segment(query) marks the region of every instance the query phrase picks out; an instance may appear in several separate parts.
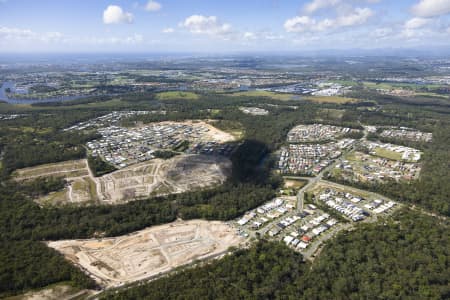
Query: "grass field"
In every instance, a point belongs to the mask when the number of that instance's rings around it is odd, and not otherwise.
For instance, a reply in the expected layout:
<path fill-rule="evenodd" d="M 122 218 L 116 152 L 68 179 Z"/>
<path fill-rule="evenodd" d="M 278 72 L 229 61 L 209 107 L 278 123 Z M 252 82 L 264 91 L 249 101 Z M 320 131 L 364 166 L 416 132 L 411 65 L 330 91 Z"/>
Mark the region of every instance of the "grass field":
<path fill-rule="evenodd" d="M 190 92 L 170 91 L 166 92 L 162 92 L 157 94 L 156 97 L 158 100 L 163 100 L 161 101 L 168 100 L 195 100 L 199 99 L 199 95 L 195 94 L 197 93 Z"/>
<path fill-rule="evenodd" d="M 402 155 L 399 153 L 385 149 L 381 148 L 376 148 L 375 150 L 375 154 L 380 157 L 382 157 L 393 160 L 400 160 L 402 159 Z"/>
<path fill-rule="evenodd" d="M 302 99 L 315 102 L 318 103 L 331 103 L 338 104 L 355 103 L 359 102 L 359 100 L 352 98 L 343 97 L 337 96 L 305 96 L 307 97 L 302 97 Z"/>
<path fill-rule="evenodd" d="M 276 100 L 284 101 L 295 100 L 299 98 L 299 96 L 298 95 L 283 93 L 269 92 L 271 91 L 254 90 L 256 91 L 247 91 L 243 92 L 229 93 L 225 95 L 240 97 L 240 96 L 253 97 L 265 97 L 270 98 Z"/>

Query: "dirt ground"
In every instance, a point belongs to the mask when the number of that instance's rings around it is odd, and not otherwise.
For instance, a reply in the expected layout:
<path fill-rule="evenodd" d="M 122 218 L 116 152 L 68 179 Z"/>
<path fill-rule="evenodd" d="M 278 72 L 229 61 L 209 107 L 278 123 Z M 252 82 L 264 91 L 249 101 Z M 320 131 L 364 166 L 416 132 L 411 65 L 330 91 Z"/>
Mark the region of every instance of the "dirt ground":
<path fill-rule="evenodd" d="M 15 180 L 23 180 L 49 176 L 60 176 L 65 178 L 68 183 L 67 187 L 60 191 L 49 194 L 36 200 L 40 204 L 60 205 L 70 203 L 88 205 L 97 203 L 112 204 L 122 203 L 144 197 L 174 193 L 179 193 L 223 183 L 231 173 L 231 162 L 228 158 L 209 155 L 179 155 L 167 160 L 156 159 L 133 165 L 128 167 L 100 177 L 94 177 L 87 165 L 86 160 L 72 161 L 17 170 Z"/>
<path fill-rule="evenodd" d="M 222 183 L 224 182 L 231 172 L 231 163 L 229 159 L 223 157 L 203 155 L 180 155 L 168 160 L 156 159 L 131 166 L 95 179 L 97 186 L 97 191 L 100 202 L 115 203 L 125 202 L 137 198 L 152 195 L 159 195 L 185 192 L 196 188 L 200 188 Z"/>
<path fill-rule="evenodd" d="M 52 300 L 75 299 L 84 299 L 88 296 L 93 294 L 93 291 L 89 290 L 80 290 L 69 285 L 65 284 L 56 284 L 42 289 L 28 292 L 24 294 L 11 297 L 5 298 L 5 300 Z"/>
<path fill-rule="evenodd" d="M 305 180 L 286 179 L 284 179 L 284 180 L 284 184 L 285 188 L 301 188 L 307 184 L 307 181 Z"/>
<path fill-rule="evenodd" d="M 161 124 L 184 124 L 194 126 L 201 126 L 209 129 L 208 130 L 208 131 L 204 133 L 204 135 L 203 139 L 209 141 L 214 141 L 220 143 L 225 143 L 234 141 L 237 139 L 231 134 L 223 131 L 203 121 L 197 120 L 187 120 L 189 121 L 179 122 L 161 122 Z"/>
<path fill-rule="evenodd" d="M 151 277 L 189 263 L 193 261 L 224 254 L 230 246 L 240 246 L 245 240 L 236 234 L 235 230 L 228 224 L 217 221 L 193 220 L 189 221 L 177 221 L 172 223 L 151 227 L 131 234 L 113 238 L 82 240 L 72 240 L 49 242 L 48 246 L 60 252 L 70 261 L 90 274 L 97 282 L 105 287 L 112 287 L 117 286 Z"/>
<path fill-rule="evenodd" d="M 15 180 L 19 181 L 38 178 L 39 177 L 44 177 L 55 176 L 67 178 L 73 178 L 85 176 L 89 175 L 89 172 L 87 168 L 87 161 L 84 159 L 80 160 L 75 160 L 49 164 L 44 164 L 39 166 L 20 169 L 16 170 L 13 174 Z"/>

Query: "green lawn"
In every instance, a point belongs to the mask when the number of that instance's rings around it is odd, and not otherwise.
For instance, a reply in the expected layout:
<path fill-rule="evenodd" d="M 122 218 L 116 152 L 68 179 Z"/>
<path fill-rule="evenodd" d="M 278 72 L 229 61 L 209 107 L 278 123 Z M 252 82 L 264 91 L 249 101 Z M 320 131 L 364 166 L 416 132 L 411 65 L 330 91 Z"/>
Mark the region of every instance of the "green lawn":
<path fill-rule="evenodd" d="M 402 159 L 402 155 L 399 153 L 382 148 L 376 148 L 374 151 L 377 156 L 393 160 L 397 160 L 397 161 Z"/>

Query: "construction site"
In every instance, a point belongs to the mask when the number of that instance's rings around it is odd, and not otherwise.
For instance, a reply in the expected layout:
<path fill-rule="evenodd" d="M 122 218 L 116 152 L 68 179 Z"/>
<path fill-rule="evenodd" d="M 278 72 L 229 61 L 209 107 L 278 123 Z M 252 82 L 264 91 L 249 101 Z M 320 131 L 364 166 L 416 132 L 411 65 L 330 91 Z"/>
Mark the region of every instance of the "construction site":
<path fill-rule="evenodd" d="M 241 245 L 245 240 L 236 234 L 236 230 L 226 223 L 215 221 L 193 220 L 189 221 L 178 221 L 171 223 L 152 227 L 127 235 L 111 238 L 80 240 L 71 240 L 48 242 L 48 246 L 62 253 L 67 259 L 87 273 L 105 288 L 120 286 L 127 283 L 159 276 L 180 266 L 191 263 L 196 260 L 218 257 L 227 253 L 229 247 L 236 247 Z"/>
<path fill-rule="evenodd" d="M 156 159 L 131 166 L 95 179 L 97 186 L 99 201 L 114 204 L 152 195 L 162 195 L 174 193 L 180 193 L 196 189 L 223 183 L 231 173 L 231 161 L 225 157 L 205 155 L 182 155 L 166 160 Z"/>
<path fill-rule="evenodd" d="M 68 183 L 63 190 L 51 193 L 36 200 L 39 204 L 47 205 L 81 204 L 85 205 L 98 204 L 118 204 L 150 196 L 163 195 L 174 193 L 179 193 L 223 183 L 231 173 L 232 163 L 227 157 L 211 155 L 179 155 L 168 160 L 155 159 L 130 166 L 100 177 L 94 177 L 85 160 L 72 161 L 45 165 L 18 170 L 15 174 L 15 180 L 20 181 L 34 179 L 40 177 L 63 177 Z"/>

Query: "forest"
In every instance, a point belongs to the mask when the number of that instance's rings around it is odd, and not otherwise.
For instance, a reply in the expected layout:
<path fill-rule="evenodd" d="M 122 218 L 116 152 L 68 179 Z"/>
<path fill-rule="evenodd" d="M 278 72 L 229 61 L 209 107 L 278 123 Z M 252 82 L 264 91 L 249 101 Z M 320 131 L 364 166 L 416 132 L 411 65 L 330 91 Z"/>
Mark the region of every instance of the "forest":
<path fill-rule="evenodd" d="M 116 168 L 112 165 L 106 162 L 99 157 L 89 156 L 88 157 L 88 165 L 95 177 L 98 177 L 112 172 L 116 170 Z"/>
<path fill-rule="evenodd" d="M 64 257 L 54 250 L 39 242 L 26 241 L 6 241 L 2 240 L 0 244 L 0 298 L 12 295 L 18 292 L 41 287 L 60 282 L 66 282 L 77 287 L 94 289 L 97 287 L 95 282 L 84 274 L 81 270 L 67 262 Z"/>

